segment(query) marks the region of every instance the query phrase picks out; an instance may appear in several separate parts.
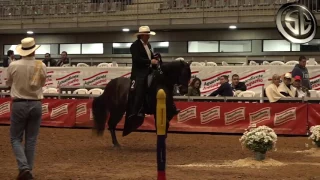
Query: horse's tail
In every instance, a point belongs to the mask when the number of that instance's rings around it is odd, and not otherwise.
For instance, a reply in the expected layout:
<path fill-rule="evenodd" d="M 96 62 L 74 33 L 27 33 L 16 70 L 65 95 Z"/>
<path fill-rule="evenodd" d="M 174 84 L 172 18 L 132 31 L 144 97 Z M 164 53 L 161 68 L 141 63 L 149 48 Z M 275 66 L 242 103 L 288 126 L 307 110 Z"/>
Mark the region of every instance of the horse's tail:
<path fill-rule="evenodd" d="M 94 122 L 94 127 L 95 131 L 98 136 L 102 136 L 104 132 L 106 124 L 107 116 L 109 111 L 107 102 L 105 97 L 108 94 L 104 93 L 100 96 L 95 98 L 94 99 L 92 103 L 92 111 Z"/>

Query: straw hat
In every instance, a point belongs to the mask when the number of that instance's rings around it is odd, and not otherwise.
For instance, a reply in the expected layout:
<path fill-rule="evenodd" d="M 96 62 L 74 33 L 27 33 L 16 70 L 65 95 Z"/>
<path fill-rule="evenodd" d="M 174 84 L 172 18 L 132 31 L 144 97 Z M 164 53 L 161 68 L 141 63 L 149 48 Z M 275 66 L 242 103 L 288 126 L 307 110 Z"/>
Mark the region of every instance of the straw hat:
<path fill-rule="evenodd" d="M 290 79 L 292 83 L 293 81 L 292 74 L 290 73 L 286 73 L 283 78 L 283 79 L 287 78 L 285 79 Z"/>
<path fill-rule="evenodd" d="M 142 26 L 139 28 L 139 32 L 135 34 L 135 36 L 142 35 L 156 35 L 156 33 L 152 31 L 151 32 L 149 26 Z"/>
<path fill-rule="evenodd" d="M 35 42 L 34 38 L 30 37 L 26 37 L 28 38 L 25 38 L 21 40 L 21 44 L 20 44 L 16 47 L 16 51 L 17 51 L 19 55 L 23 56 L 27 56 L 34 52 L 35 51 L 40 47 L 40 45 L 36 45 Z"/>

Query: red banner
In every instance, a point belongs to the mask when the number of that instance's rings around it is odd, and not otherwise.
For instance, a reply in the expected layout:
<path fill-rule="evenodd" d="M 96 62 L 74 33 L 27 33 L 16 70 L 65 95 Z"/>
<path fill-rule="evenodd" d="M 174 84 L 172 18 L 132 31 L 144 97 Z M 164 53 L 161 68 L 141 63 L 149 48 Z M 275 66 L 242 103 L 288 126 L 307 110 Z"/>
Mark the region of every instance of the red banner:
<path fill-rule="evenodd" d="M 92 100 L 75 100 L 77 101 L 76 112 L 76 121 L 75 126 L 78 127 L 93 127 L 94 123 L 93 124 L 92 106 Z"/>
<path fill-rule="evenodd" d="M 274 129 L 277 134 L 306 134 L 307 118 L 307 104 L 285 103 L 278 104 L 242 103 L 225 103 L 203 102 L 177 102 L 177 107 L 181 109 L 181 112 L 170 122 L 170 130 L 173 131 L 212 132 L 239 133 L 243 133 L 246 128 L 250 125 L 256 126 L 265 125 Z"/>
<path fill-rule="evenodd" d="M 311 126 L 320 125 L 320 104 L 308 104 L 308 123 L 309 129 Z"/>
<path fill-rule="evenodd" d="M 46 99 L 42 100 L 42 120 L 41 124 L 42 126 L 63 127 L 74 127 L 76 120 L 75 116 L 76 112 L 76 107 L 77 103 L 75 100 L 67 99 L 62 100 L 60 99 Z"/>
<path fill-rule="evenodd" d="M 0 124 L 10 124 L 10 120 L 11 108 L 11 99 L 7 98 L 0 98 Z"/>
<path fill-rule="evenodd" d="M 74 127 L 75 123 L 75 121 L 76 101 L 72 100 L 47 99 L 43 99 L 45 100 L 42 100 L 42 119 L 41 126 L 62 127 Z M 1 98 L 0 101 L 0 124 L 10 124 L 10 118 L 11 108 L 12 102 L 10 98 Z"/>
<path fill-rule="evenodd" d="M 197 132 L 212 132 L 235 133 L 243 133 L 249 125 L 254 126 L 266 125 L 272 128 L 279 134 L 306 134 L 308 120 L 310 125 L 320 124 L 320 104 L 314 104 L 284 103 L 278 104 L 274 103 L 270 104 L 252 103 L 225 103 L 203 102 L 176 102 L 177 107 L 182 111 L 170 122 L 170 131 Z M 92 100 L 79 100 L 57 99 L 44 99 L 42 102 L 42 126 L 67 127 L 93 127 L 92 104 Z M 0 99 L 0 124 L 10 124 L 11 98 Z M 143 130 L 155 130 L 155 124 L 153 116 L 146 116 L 144 124 L 138 129 Z M 123 128 L 124 122 L 124 117 L 116 128 Z"/>

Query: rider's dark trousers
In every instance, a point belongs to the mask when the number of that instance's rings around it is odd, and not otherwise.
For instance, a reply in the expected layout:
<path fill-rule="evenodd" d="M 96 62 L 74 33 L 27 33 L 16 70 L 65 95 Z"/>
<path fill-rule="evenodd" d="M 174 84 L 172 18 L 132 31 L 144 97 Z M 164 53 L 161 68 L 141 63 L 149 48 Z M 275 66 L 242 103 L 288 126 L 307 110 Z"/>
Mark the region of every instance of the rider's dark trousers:
<path fill-rule="evenodd" d="M 132 80 L 130 88 L 130 91 L 134 91 L 130 93 L 132 93 L 133 102 L 131 115 L 135 115 L 135 116 L 139 114 L 140 113 L 144 113 L 143 105 L 145 101 L 146 93 L 146 88 L 147 90 L 146 83 L 146 78 L 140 77 L 138 77 L 134 79 L 134 85 Z"/>

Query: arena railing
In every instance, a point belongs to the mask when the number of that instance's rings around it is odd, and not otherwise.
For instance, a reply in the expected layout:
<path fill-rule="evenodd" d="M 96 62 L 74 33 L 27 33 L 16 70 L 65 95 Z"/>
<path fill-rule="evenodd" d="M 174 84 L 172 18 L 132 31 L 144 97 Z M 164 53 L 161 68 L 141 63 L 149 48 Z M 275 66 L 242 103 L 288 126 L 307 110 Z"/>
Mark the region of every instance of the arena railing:
<path fill-rule="evenodd" d="M 46 19 L 57 22 L 56 19 L 61 18 L 71 22 L 79 21 L 88 22 L 103 20 L 106 21 L 114 21 L 136 19 L 152 19 L 189 18 L 226 17 L 253 16 L 274 15 L 282 4 L 289 2 L 288 0 L 203 0 L 120 0 L 122 1 L 116 0 L 5 0 L 0 2 L 0 20 L 11 20 L 5 23 L 45 23 L 39 19 Z M 312 0 L 300 3 L 308 3 Z M 314 3 L 311 3 L 313 8 Z"/>
<path fill-rule="evenodd" d="M 252 103 L 269 103 L 268 98 L 264 97 L 254 97 L 250 98 L 246 97 L 214 97 L 192 96 L 174 96 L 174 100 L 177 101 L 199 102 L 225 102 Z M 100 95 L 84 94 L 51 94 L 47 93 L 49 94 L 44 94 L 44 98 L 49 99 L 92 99 L 99 96 Z M 301 97 L 303 98 L 282 98 L 277 102 L 280 103 L 314 103 L 319 104 L 320 102 L 320 98 Z M 0 92 L 0 97 L 3 98 L 10 97 L 10 93 L 6 93 L 2 92 L 1 94 Z"/>
<path fill-rule="evenodd" d="M 320 1 L 318 0 L 299 0 L 299 4 L 305 5 L 309 9 L 315 13 L 319 13 L 320 11 Z"/>

